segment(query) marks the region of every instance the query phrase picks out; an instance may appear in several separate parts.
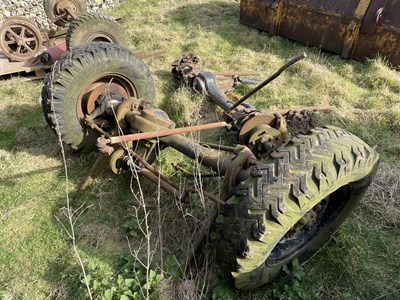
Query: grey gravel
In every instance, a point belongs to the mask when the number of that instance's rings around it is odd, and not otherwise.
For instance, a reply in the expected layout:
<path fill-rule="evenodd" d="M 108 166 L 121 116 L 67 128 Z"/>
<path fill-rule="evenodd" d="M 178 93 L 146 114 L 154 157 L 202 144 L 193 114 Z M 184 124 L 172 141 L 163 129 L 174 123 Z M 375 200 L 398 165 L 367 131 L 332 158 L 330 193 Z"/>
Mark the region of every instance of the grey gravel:
<path fill-rule="evenodd" d="M 48 31 L 52 26 L 44 11 L 43 4 L 43 0 L 0 0 L 0 24 L 7 18 L 11 16 L 23 16 L 28 18 L 36 23 L 38 27 L 42 30 Z M 113 8 L 120 4 L 124 0 L 87 0 L 88 11 L 93 12 L 101 12 L 107 9 Z"/>

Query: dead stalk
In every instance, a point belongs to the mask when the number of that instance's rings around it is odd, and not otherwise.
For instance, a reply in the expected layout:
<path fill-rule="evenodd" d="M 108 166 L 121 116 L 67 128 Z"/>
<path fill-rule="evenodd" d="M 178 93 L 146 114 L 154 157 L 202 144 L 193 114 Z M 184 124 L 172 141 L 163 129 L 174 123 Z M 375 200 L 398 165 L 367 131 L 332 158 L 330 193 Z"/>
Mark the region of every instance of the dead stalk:
<path fill-rule="evenodd" d="M 132 176 L 131 175 L 130 188 L 131 192 L 138 204 L 138 206 L 134 206 L 136 218 L 140 229 L 144 237 L 146 246 L 146 261 L 145 263 L 139 258 L 140 248 L 139 246 L 139 250 L 133 251 L 129 245 L 131 255 L 145 268 L 146 272 L 146 295 L 141 294 L 145 299 L 149 299 L 150 295 L 150 272 L 152 259 L 154 255 L 154 252 L 151 247 L 151 239 L 152 233 L 149 227 L 149 219 L 148 219 L 150 211 L 148 211 L 144 197 L 143 191 L 141 185 L 138 172 L 140 169 L 140 167 L 134 164 L 134 158 L 130 155 L 129 148 L 126 142 L 121 143 L 128 154 L 131 163 L 129 165 Z M 141 220 L 139 220 L 139 210 L 142 210 L 144 214 L 144 218 Z M 137 180 L 136 181 L 136 187 L 139 191 L 135 193 L 133 186 L 133 179 Z M 123 132 L 117 121 L 119 133 L 123 136 Z M 117 120 L 115 110 L 111 105 L 115 120 Z M 109 83 L 110 84 L 112 82 L 112 78 Z M 160 188 L 160 184 L 158 184 L 158 188 Z M 107 98 L 107 100 L 112 100 L 109 98 Z M 106 95 L 109 97 L 109 93 Z M 138 276 L 135 274 L 136 278 Z"/>
<path fill-rule="evenodd" d="M 63 224 L 58 217 L 54 216 L 57 220 L 62 226 L 68 235 L 72 242 L 73 250 L 78 261 L 83 274 L 84 279 L 88 294 L 88 295 L 91 300 L 93 299 L 88 280 L 83 261 L 78 251 L 76 243 L 75 229 L 74 226 L 77 219 L 78 219 L 85 209 L 82 209 L 83 203 L 76 211 L 72 211 L 70 204 L 69 191 L 69 184 L 68 171 L 65 153 L 61 134 L 58 121 L 54 110 L 54 118 L 56 125 L 55 129 L 57 134 L 61 152 L 62 156 L 65 176 L 66 207 L 64 213 L 67 218 L 69 225 L 69 231 Z M 54 78 L 54 71 L 57 65 L 58 61 L 55 61 L 53 69 L 53 80 Z M 79 210 L 78 216 L 75 219 L 74 216 Z M 53 99 L 53 95 L 51 95 L 52 101 Z M 53 84 L 53 82 L 50 83 Z"/>

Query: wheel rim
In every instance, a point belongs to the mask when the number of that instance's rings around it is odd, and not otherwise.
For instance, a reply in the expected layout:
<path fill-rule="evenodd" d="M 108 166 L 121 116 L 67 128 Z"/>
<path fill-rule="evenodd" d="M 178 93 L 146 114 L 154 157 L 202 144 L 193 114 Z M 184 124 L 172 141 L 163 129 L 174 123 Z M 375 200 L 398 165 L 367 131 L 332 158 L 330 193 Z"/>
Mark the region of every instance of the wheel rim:
<path fill-rule="evenodd" d="M 350 184 L 340 187 L 340 188 L 321 201 L 308 212 L 293 226 L 289 230 L 280 240 L 274 248 L 266 261 L 266 265 L 271 267 L 278 266 L 288 263 L 295 258 L 301 255 L 302 251 L 310 241 L 317 237 L 321 233 L 328 229 L 327 228 L 341 213 L 351 197 L 352 188 Z"/>
<path fill-rule="evenodd" d="M 73 15 L 78 15 L 79 13 L 80 15 L 80 11 L 78 3 L 74 0 L 59 0 L 54 7 L 53 12 L 55 17 L 57 21 L 60 20 L 64 21 L 66 23 L 70 23 L 73 19 Z M 73 14 L 72 16 L 71 13 Z"/>
<path fill-rule="evenodd" d="M 42 49 L 42 40 L 40 32 L 34 23 L 27 19 L 22 17 L 12 17 L 7 19 L 0 29 L 0 46 L 3 53 L 11 59 L 19 61 L 25 61 L 36 56 L 36 54 Z"/>
<path fill-rule="evenodd" d="M 115 43 L 116 41 L 113 37 L 108 34 L 104 33 L 99 33 L 90 37 L 87 42 L 102 42 Z"/>
<path fill-rule="evenodd" d="M 121 74 L 113 74 L 104 74 L 87 84 L 80 94 L 78 98 L 76 109 L 76 115 L 83 125 L 84 124 L 83 120 L 86 115 L 90 115 L 99 105 L 98 100 L 103 96 L 108 95 L 114 98 L 122 99 L 122 101 L 126 101 L 131 97 L 137 97 L 138 94 L 134 84 L 127 78 Z M 111 123 L 103 129 L 110 130 L 113 128 L 113 118 L 105 117 Z M 102 127 L 104 127 L 103 123 Z"/>

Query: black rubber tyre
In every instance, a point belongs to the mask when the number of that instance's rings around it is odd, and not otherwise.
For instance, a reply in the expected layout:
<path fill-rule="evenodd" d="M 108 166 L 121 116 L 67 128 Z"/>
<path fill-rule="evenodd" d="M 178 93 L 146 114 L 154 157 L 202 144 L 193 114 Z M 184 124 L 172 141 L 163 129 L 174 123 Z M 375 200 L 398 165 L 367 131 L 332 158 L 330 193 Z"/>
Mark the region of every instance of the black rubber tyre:
<path fill-rule="evenodd" d="M 71 10 L 72 8 L 73 13 L 77 15 L 83 14 L 87 12 L 87 8 L 86 1 L 84 0 L 44 0 L 43 3 L 44 10 L 47 16 L 52 22 L 58 26 L 63 27 L 67 27 L 72 20 L 66 20 L 62 18 L 58 18 L 60 17 L 60 12 L 57 11 L 57 6 L 61 3 L 65 4 L 67 7 L 68 5 Z"/>
<path fill-rule="evenodd" d="M 228 200 L 215 222 L 215 237 L 217 245 L 217 255 L 222 268 L 231 273 L 238 289 L 250 289 L 255 288 L 275 278 L 283 267 L 295 259 L 301 260 L 328 240 L 355 207 L 367 189 L 377 169 L 379 157 L 375 151 L 357 137 L 343 130 L 331 127 L 327 129 L 316 129 L 309 135 L 301 135 L 294 138 L 283 148 L 274 152 L 266 163 L 257 165 L 250 178 L 240 183 L 237 188 L 236 195 Z"/>
<path fill-rule="evenodd" d="M 121 88 L 128 97 L 134 97 L 146 100 L 153 104 L 155 97 L 155 90 L 154 81 L 146 64 L 129 51 L 119 45 L 99 42 L 76 47 L 71 51 L 66 53 L 58 62 L 53 65 L 53 70 L 46 76 L 44 85 L 42 89 L 42 107 L 46 120 L 56 133 L 57 124 L 63 141 L 74 149 L 93 148 L 96 136 L 84 127 L 81 119 L 90 112 L 84 106 L 84 92 L 92 85 L 96 86 L 100 84 L 108 86 L 110 83 Z"/>
<path fill-rule="evenodd" d="M 66 34 L 66 39 L 67 49 L 69 50 L 78 45 L 84 45 L 93 42 L 107 42 L 121 45 L 125 47 L 128 45 L 126 34 L 121 26 L 112 18 L 108 16 L 95 13 L 87 13 L 72 21 Z"/>

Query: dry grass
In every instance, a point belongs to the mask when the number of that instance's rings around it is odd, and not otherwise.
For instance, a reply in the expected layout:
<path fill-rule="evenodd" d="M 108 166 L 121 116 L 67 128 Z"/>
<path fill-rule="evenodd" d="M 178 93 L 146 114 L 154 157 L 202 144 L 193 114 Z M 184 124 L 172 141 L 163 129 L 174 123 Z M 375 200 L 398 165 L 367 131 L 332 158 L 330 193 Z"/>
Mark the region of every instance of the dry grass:
<path fill-rule="evenodd" d="M 205 68 L 217 71 L 227 70 L 254 71 L 261 80 L 271 74 L 289 58 L 302 51 L 308 52 L 308 58 L 292 68 L 249 101 L 261 109 L 326 104 L 336 106 L 333 114 L 321 116 L 321 124 L 333 124 L 347 129 L 364 139 L 381 154 L 382 163 L 375 180 L 362 204 L 331 242 L 305 265 L 307 276 L 303 283 L 304 289 L 316 299 L 341 299 L 346 292 L 359 299 L 372 299 L 389 294 L 386 299 L 398 299 L 400 260 L 398 246 L 399 212 L 399 192 L 400 114 L 400 74 L 390 69 L 381 58 L 362 63 L 347 60 L 277 37 L 273 37 L 239 24 L 239 3 L 231 0 L 211 1 L 154 1 L 133 0 L 127 1 L 111 13 L 126 18 L 124 26 L 131 41 L 131 50 L 164 50 L 165 54 L 148 62 L 157 83 L 157 102 L 179 126 L 201 122 L 216 121 L 221 118 L 218 109 L 202 97 L 196 96 L 173 80 L 170 74 L 170 63 L 183 52 L 190 51 L 201 57 Z M 65 179 L 60 167 L 62 163 L 56 138 L 46 124 L 37 101 L 40 95 L 41 82 L 31 82 L 0 88 L 0 299 L 83 299 L 85 294 L 79 290 L 80 282 L 79 273 L 67 238 L 54 218 L 65 204 L 63 185 Z M 95 154 L 77 154 L 71 151 L 67 156 L 70 178 L 72 206 L 76 208 L 84 203 L 91 208 L 84 213 L 77 224 L 77 237 L 78 247 L 87 264 L 95 263 L 117 272 L 120 262 L 120 255 L 129 251 L 123 224 L 135 215 L 135 200 L 129 187 L 129 179 L 104 173 L 90 190 L 83 194 L 73 194 L 74 190 L 84 178 L 95 158 Z M 184 267 L 187 263 L 191 246 L 202 226 L 204 219 L 214 207 L 197 195 L 189 206 L 183 206 L 162 191 L 160 210 L 158 214 L 158 191 L 143 179 L 141 182 L 149 212 L 150 229 L 153 235 L 152 249 L 156 249 L 155 259 L 174 255 Z M 194 287 L 194 278 L 208 286 L 217 272 L 212 268 L 216 263 L 209 259 L 204 267 L 194 271 L 194 276 L 183 276 L 182 284 L 167 282 L 163 291 L 182 290 L 181 297 L 194 298 L 207 291 Z M 193 178 L 180 174 L 169 165 L 174 162 L 182 162 L 186 169 L 195 170 L 197 166 L 169 148 L 161 154 L 157 165 L 163 173 L 188 186 L 195 186 Z M 231 144 L 233 139 L 224 135 L 222 129 L 195 135 L 196 139 L 217 143 Z M 256 291 L 236 293 L 240 299 L 265 299 L 265 293 L 272 287 L 268 285 Z M 206 190 L 217 195 L 219 191 L 218 179 L 203 179 L 202 184 Z M 237 92 L 243 94 L 251 88 L 242 86 Z"/>
<path fill-rule="evenodd" d="M 400 166 L 383 163 L 380 167 L 375 178 L 363 203 L 362 207 L 366 209 L 370 212 L 373 221 L 379 229 L 389 228 L 400 229 Z"/>

